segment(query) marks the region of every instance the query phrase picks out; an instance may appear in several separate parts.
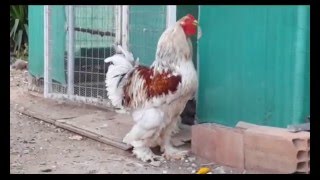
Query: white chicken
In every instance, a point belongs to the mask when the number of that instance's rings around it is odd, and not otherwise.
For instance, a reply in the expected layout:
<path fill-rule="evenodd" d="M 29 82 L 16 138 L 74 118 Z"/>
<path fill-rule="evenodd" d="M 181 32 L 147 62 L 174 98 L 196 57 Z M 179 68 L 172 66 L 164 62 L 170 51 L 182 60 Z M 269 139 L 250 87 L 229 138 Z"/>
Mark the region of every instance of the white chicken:
<path fill-rule="evenodd" d="M 161 36 L 158 42 L 155 60 L 150 67 L 139 65 L 133 58 L 132 54 L 118 46 L 118 51 L 122 52 L 106 59 L 104 63 L 111 63 L 106 76 L 106 85 L 109 98 L 114 106 L 125 109 L 130 112 L 135 123 L 131 130 L 122 141 L 133 146 L 133 152 L 137 157 L 143 161 L 151 161 L 165 158 L 170 159 L 179 159 L 184 157 L 188 153 L 177 149 L 172 146 L 170 141 L 172 133 L 188 100 L 193 98 L 198 86 L 198 81 L 197 74 L 192 59 L 192 46 L 190 37 L 196 34 L 198 23 L 192 15 L 188 14 L 175 23 L 173 26 L 166 29 Z M 149 147 L 160 146 L 164 156 L 158 156 L 153 153 Z"/>

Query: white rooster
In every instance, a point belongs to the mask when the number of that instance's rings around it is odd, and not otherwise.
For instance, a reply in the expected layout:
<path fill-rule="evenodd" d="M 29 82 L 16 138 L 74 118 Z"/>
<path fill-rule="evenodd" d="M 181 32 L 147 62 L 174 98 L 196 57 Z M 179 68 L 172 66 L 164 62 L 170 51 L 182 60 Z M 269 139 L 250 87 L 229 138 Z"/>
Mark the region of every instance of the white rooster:
<path fill-rule="evenodd" d="M 193 98 L 198 86 L 198 80 L 196 71 L 192 61 L 192 46 L 190 37 L 196 34 L 198 23 L 192 15 L 188 14 L 175 23 L 176 24 L 166 29 L 161 36 L 158 42 L 155 60 L 150 67 L 139 65 L 134 59 L 131 53 L 126 51 L 120 45 L 117 50 L 123 53 L 105 59 L 105 63 L 111 63 L 106 76 L 106 85 L 109 98 L 114 106 L 125 109 L 130 112 L 135 123 L 131 130 L 122 141 L 133 146 L 133 153 L 144 162 L 162 159 L 162 156 L 157 156 L 151 151 L 150 147 L 160 146 L 164 157 L 168 159 L 179 159 L 184 157 L 188 153 L 174 148 L 171 144 L 170 139 L 173 131 L 188 100 Z"/>

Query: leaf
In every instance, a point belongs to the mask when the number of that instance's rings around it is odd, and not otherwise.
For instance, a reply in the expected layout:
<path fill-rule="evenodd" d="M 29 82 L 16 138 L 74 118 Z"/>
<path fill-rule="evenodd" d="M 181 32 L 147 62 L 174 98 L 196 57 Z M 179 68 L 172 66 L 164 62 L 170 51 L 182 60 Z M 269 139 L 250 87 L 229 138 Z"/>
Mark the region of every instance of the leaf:
<path fill-rule="evenodd" d="M 24 9 L 22 5 L 17 6 L 19 7 L 20 16 L 23 17 L 25 17 L 25 14 Z"/>
<path fill-rule="evenodd" d="M 19 53 L 23 49 L 23 45 L 28 42 L 28 6 L 24 5 L 11 5 L 10 8 L 10 49 L 14 51 Z"/>
<path fill-rule="evenodd" d="M 11 8 L 13 11 L 14 18 L 16 18 L 16 19 L 20 17 L 20 15 L 18 11 L 16 6 L 11 6 Z"/>
<path fill-rule="evenodd" d="M 19 24 L 19 19 L 15 19 L 15 23 L 11 30 L 10 34 L 10 38 L 11 37 L 14 39 L 17 29 L 17 28 Z M 13 38 L 12 36 L 13 34 Z"/>
<path fill-rule="evenodd" d="M 20 51 L 22 40 L 23 30 L 19 30 L 18 33 L 18 35 L 16 37 L 15 46 L 14 50 L 17 51 L 17 50 Z"/>
<path fill-rule="evenodd" d="M 25 30 L 27 36 L 28 38 L 28 24 L 24 24 Z"/>

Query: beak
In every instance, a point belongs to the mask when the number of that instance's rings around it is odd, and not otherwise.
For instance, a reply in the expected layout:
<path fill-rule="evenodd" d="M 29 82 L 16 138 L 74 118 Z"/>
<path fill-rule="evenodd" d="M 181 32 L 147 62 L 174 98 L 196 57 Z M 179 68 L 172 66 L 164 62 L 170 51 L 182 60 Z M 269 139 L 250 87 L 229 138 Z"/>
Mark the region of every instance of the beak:
<path fill-rule="evenodd" d="M 192 24 L 196 26 L 198 26 L 198 21 L 196 20 L 194 20 Z"/>

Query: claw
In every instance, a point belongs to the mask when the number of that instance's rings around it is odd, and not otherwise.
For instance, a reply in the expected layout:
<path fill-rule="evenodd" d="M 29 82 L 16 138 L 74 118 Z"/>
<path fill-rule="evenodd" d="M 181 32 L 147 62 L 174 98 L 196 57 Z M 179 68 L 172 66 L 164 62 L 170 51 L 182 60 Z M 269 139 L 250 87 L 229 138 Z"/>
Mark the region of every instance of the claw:
<path fill-rule="evenodd" d="M 133 150 L 133 155 L 134 153 L 136 157 L 144 162 L 162 161 L 165 159 L 161 156 L 156 155 L 148 148 L 137 148 Z"/>
<path fill-rule="evenodd" d="M 170 149 L 168 152 L 168 150 L 163 154 L 164 158 L 166 158 L 168 160 L 179 160 L 183 159 L 188 155 L 188 151 L 182 151 L 175 149 Z"/>

